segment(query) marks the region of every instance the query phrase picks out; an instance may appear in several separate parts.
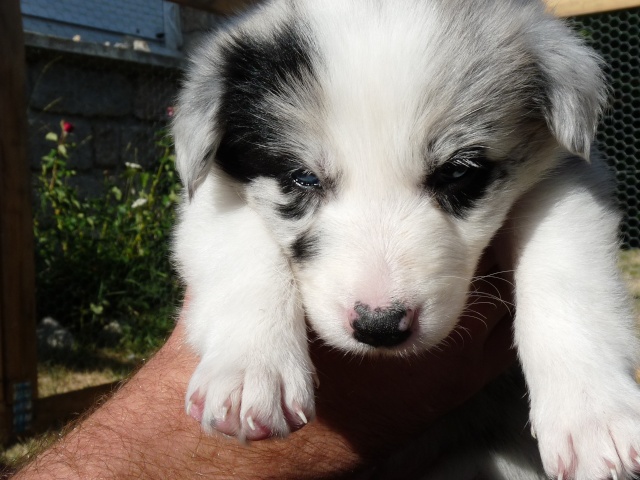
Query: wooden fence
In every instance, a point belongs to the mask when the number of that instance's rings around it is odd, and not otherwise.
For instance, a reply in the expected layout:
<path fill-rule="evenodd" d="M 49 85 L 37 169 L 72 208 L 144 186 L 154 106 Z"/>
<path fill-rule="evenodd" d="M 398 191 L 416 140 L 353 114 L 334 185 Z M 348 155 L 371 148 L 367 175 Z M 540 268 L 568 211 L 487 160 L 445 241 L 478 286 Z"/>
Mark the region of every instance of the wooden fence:
<path fill-rule="evenodd" d="M 2 84 L 0 91 L 0 378 L 2 382 L 0 390 L 0 439 L 5 440 L 14 432 L 22 432 L 30 427 L 33 410 L 33 399 L 37 397 L 37 374 L 34 271 L 33 227 L 30 201 L 31 193 L 27 156 L 27 124 L 25 100 L 25 59 L 21 16 L 18 0 L 1 0 L 0 5 L 0 78 Z"/>
<path fill-rule="evenodd" d="M 37 368 L 32 215 L 30 203 L 31 193 L 27 158 L 27 127 L 25 99 L 25 56 L 19 0 L 1 0 L 0 5 L 0 80 L 2 84 L 0 91 L 0 381 L 0 440 L 6 441 L 17 434 L 42 430 L 54 423 L 86 409 L 100 396 L 110 391 L 114 385 L 105 385 L 40 399 L 37 393 Z M 551 9 L 560 16 L 572 16 L 640 6 L 640 0 L 548 0 Z M 256 0 L 171 0 L 176 3 L 220 14 L 228 14 L 251 5 Z"/>

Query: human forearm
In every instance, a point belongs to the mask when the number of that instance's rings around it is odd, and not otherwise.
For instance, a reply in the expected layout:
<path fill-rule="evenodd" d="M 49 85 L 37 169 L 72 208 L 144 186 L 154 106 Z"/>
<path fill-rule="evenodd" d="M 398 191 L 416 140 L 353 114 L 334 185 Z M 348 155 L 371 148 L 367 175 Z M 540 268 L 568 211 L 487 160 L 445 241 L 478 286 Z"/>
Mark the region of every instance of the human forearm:
<path fill-rule="evenodd" d="M 273 440 L 244 445 L 221 436 L 207 437 L 200 430 L 200 425 L 184 414 L 183 397 L 187 381 L 198 359 L 183 342 L 179 325 L 167 344 L 107 403 L 72 430 L 57 444 L 15 478 L 67 479 L 120 478 L 192 478 L 204 475 L 208 478 L 319 478 L 338 475 L 355 469 L 360 463 L 360 457 L 341 434 L 330 429 L 325 422 L 316 421 L 284 440 Z"/>
<path fill-rule="evenodd" d="M 125 385 L 107 402 L 82 422 L 17 476 L 19 480 L 122 478 L 155 479 L 221 478 L 258 479 L 314 479 L 347 477 L 360 469 L 374 466 L 446 412 L 467 399 L 514 360 L 514 352 L 508 349 L 511 343 L 510 322 L 500 320 L 506 312 L 505 304 L 479 301 L 469 316 L 462 319 L 460 327 L 438 350 L 420 358 L 350 358 L 315 341 L 311 343 L 311 353 L 322 384 L 316 395 L 317 419 L 285 439 L 274 439 L 243 445 L 234 439 L 203 434 L 199 423 L 184 413 L 184 399 L 187 383 L 199 359 L 184 342 L 184 327 L 180 322 L 166 345 Z M 495 285 L 485 282 L 491 291 L 490 298 L 507 298 L 509 283 L 499 281 Z M 486 293 L 471 293 L 472 298 L 483 297 Z"/>

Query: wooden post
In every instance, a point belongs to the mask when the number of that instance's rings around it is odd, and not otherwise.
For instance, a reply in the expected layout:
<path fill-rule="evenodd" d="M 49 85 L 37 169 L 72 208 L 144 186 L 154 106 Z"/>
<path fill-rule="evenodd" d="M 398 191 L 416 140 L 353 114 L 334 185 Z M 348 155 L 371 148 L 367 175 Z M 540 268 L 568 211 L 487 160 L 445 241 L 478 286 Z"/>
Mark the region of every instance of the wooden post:
<path fill-rule="evenodd" d="M 565 17 L 597 13 L 631 8 L 640 7 L 640 0 L 545 0 L 550 10 L 559 16 Z M 259 0 L 170 0 L 171 2 L 214 13 L 226 15 L 240 11 L 253 4 L 258 3 Z"/>
<path fill-rule="evenodd" d="M 584 15 L 631 8 L 640 7 L 640 0 L 545 0 L 550 10 L 559 16 L 564 17 Z"/>
<path fill-rule="evenodd" d="M 28 430 L 31 425 L 33 405 L 37 394 L 37 365 L 35 311 L 35 283 L 33 229 L 30 200 L 31 192 L 27 156 L 27 126 L 25 96 L 25 53 L 19 0 L 0 0 L 0 7 L 0 146 L 0 382 L 0 440 L 4 441 L 16 434 Z"/>
<path fill-rule="evenodd" d="M 258 0 L 170 0 L 171 2 L 209 12 L 226 15 L 238 12 L 253 4 L 258 3 Z"/>

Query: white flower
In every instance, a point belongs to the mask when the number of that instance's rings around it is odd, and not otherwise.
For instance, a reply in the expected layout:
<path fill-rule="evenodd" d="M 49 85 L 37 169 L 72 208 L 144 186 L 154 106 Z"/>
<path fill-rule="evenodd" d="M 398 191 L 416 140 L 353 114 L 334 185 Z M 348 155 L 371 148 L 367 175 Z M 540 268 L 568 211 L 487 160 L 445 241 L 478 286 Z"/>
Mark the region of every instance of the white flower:
<path fill-rule="evenodd" d="M 136 170 L 142 170 L 142 166 L 136 163 L 126 162 L 125 161 L 125 166 L 128 168 Z"/>
<path fill-rule="evenodd" d="M 133 209 L 138 208 L 146 204 L 149 201 L 145 198 L 139 198 L 133 202 L 132 207 Z"/>

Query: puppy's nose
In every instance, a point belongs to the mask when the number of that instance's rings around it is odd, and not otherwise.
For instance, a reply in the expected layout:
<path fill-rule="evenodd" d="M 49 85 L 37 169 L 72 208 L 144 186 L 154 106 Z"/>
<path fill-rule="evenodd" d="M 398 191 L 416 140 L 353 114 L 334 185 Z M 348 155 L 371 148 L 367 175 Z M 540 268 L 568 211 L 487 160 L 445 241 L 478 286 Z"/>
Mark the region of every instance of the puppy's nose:
<path fill-rule="evenodd" d="M 353 308 L 357 316 L 352 323 L 353 333 L 353 337 L 358 341 L 376 347 L 390 347 L 398 345 L 405 341 L 411 334 L 411 324 L 413 321 L 413 311 L 407 309 L 398 305 L 394 305 L 385 309 L 380 308 L 372 309 L 366 305 L 359 303 Z"/>

